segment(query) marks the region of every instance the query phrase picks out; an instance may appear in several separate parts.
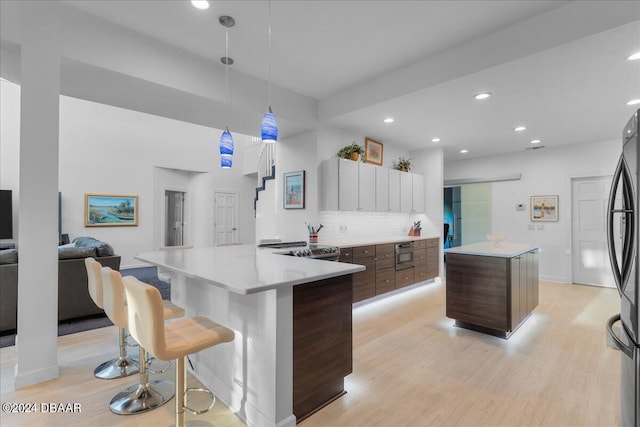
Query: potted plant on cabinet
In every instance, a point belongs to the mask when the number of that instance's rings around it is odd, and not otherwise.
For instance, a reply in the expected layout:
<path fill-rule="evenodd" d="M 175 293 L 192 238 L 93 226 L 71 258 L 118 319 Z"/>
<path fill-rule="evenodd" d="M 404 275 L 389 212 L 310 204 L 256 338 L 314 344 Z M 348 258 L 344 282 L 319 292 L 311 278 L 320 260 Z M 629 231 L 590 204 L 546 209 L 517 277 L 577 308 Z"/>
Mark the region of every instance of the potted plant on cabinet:
<path fill-rule="evenodd" d="M 394 169 L 406 172 L 410 171 L 411 167 L 411 159 L 406 159 L 403 157 L 399 157 L 398 160 L 393 162 L 392 166 Z"/>
<path fill-rule="evenodd" d="M 338 151 L 337 156 L 344 159 L 350 159 L 355 161 L 359 160 L 357 159 L 364 154 L 364 149 L 354 141 L 351 144 L 344 147 Z M 364 157 L 362 159 L 364 162 Z"/>

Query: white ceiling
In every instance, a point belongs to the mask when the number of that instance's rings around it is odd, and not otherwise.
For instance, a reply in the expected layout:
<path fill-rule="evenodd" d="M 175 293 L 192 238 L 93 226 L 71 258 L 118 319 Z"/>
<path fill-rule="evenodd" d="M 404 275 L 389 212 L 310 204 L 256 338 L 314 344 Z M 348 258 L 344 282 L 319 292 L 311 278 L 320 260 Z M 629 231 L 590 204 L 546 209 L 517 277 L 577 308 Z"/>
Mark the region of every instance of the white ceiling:
<path fill-rule="evenodd" d="M 346 94 L 362 100 L 377 79 L 412 67 L 421 61 L 455 51 L 462 46 L 511 28 L 523 28 L 535 18 L 547 15 L 550 26 L 555 20 L 587 36 L 568 42 L 560 38 L 554 43 L 554 32 L 531 34 L 533 44 L 539 43 L 539 49 L 523 57 L 513 54 L 510 60 L 484 64 L 471 73 L 451 76 L 409 92 L 393 91 L 395 83 L 400 88 L 402 81 L 392 82 L 389 97 L 329 115 L 321 121 L 387 142 L 413 149 L 432 146 L 431 137 L 441 137 L 446 161 L 461 158 L 460 149 L 468 148 L 467 158 L 526 149 L 533 138 L 542 139 L 545 146 L 618 139 L 622 128 L 634 109 L 624 104 L 631 98 L 640 98 L 640 61 L 626 61 L 627 55 L 640 50 L 640 2 L 630 2 L 636 15 L 623 25 L 599 26 L 594 24 L 600 17 L 589 20 L 567 18 L 563 11 L 584 5 L 563 1 L 275 1 L 271 1 L 272 19 L 272 77 L 274 84 L 319 100 L 321 106 Z M 232 69 L 263 80 L 268 80 L 267 43 L 268 1 L 214 1 L 208 11 L 197 10 L 187 1 L 67 1 L 63 3 L 166 43 L 214 60 L 224 56 L 224 28 L 218 22 L 218 15 L 232 15 L 237 25 L 229 30 L 229 54 L 235 61 Z M 480 90 L 490 90 L 495 96 L 481 104 L 471 97 Z M 513 132 L 513 127 L 524 123 L 529 129 L 520 135 Z M 384 125 L 381 120 L 388 115 L 396 118 L 394 125 Z M 600 2 L 616 8 L 615 2 Z M 477 52 L 479 64 L 484 52 Z"/>

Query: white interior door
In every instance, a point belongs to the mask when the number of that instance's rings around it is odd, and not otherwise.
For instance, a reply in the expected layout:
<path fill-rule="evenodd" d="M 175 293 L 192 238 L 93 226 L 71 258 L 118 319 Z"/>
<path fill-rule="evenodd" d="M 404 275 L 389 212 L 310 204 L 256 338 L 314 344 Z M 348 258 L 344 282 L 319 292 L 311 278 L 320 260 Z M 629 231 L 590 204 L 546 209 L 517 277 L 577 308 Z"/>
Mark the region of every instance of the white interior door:
<path fill-rule="evenodd" d="M 184 245 L 184 227 L 185 193 L 180 191 L 165 190 L 165 205 L 166 209 L 165 218 L 165 246 L 180 246 Z"/>
<path fill-rule="evenodd" d="M 239 242 L 238 236 L 237 217 L 237 193 L 233 192 L 220 192 L 216 191 L 214 194 L 214 245 L 233 243 Z"/>
<path fill-rule="evenodd" d="M 573 179 L 572 184 L 572 259 L 573 279 L 574 283 L 611 287 L 615 286 L 607 251 L 606 232 L 606 211 L 609 192 L 612 178 L 610 176 Z M 615 236 L 619 241 L 619 235 L 617 231 Z"/>

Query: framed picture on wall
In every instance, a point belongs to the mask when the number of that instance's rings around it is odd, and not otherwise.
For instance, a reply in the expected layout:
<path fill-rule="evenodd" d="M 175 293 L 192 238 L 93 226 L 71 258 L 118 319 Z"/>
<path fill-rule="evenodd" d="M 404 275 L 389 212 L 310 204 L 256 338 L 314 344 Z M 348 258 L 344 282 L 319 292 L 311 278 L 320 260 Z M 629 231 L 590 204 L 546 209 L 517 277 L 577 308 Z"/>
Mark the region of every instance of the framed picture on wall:
<path fill-rule="evenodd" d="M 283 191 L 284 209 L 305 209 L 305 170 L 300 171 L 284 173 L 283 186 Z"/>
<path fill-rule="evenodd" d="M 365 138 L 365 162 L 374 164 L 382 166 L 383 161 L 383 144 L 369 138 Z"/>
<path fill-rule="evenodd" d="M 85 193 L 85 210 L 84 214 L 85 220 L 85 227 L 114 226 L 138 226 L 138 214 L 139 208 L 137 195 L 96 194 Z"/>
<path fill-rule="evenodd" d="M 556 195 L 544 195 L 542 196 L 531 196 L 531 221 L 537 222 L 544 221 L 559 221 L 559 197 Z"/>

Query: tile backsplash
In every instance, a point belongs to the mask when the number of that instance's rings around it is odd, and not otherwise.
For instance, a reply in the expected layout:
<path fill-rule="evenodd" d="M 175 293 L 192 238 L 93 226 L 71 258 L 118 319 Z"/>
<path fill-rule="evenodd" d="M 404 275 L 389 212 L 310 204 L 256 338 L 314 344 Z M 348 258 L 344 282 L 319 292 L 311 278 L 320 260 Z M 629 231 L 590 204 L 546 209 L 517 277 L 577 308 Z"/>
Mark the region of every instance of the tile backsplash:
<path fill-rule="evenodd" d="M 318 214 L 318 222 L 324 226 L 321 232 L 323 238 L 331 239 L 338 238 L 343 238 L 351 236 L 364 237 L 394 237 L 407 235 L 414 221 L 420 220 L 424 223 L 427 218 L 424 214 L 392 213 L 323 211 Z"/>

